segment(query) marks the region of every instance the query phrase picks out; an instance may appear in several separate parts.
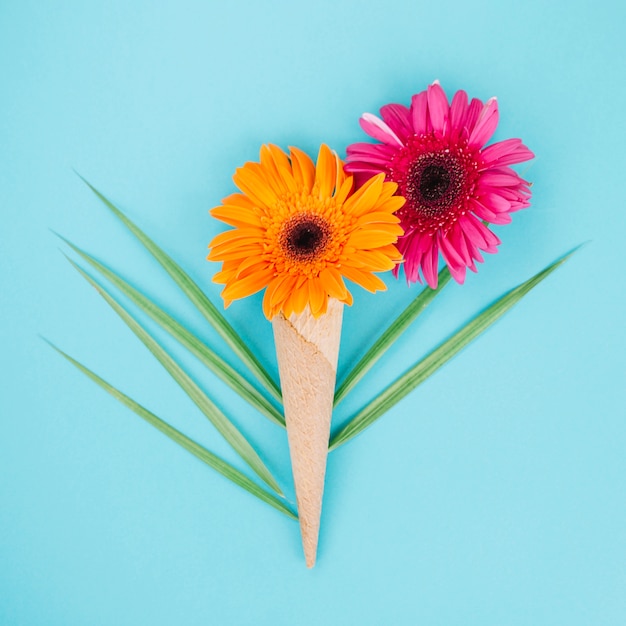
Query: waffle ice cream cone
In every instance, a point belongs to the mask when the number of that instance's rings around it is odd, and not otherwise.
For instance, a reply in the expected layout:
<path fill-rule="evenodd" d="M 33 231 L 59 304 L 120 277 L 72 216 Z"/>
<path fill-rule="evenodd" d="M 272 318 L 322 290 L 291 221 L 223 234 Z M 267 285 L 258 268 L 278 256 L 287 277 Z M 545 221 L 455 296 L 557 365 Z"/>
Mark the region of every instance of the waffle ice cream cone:
<path fill-rule="evenodd" d="M 284 406 L 290 452 L 306 567 L 314 567 L 316 558 L 328 447 L 342 320 L 343 304 L 335 299 L 329 299 L 327 312 L 315 319 L 308 308 L 301 314 L 286 318 L 280 313 L 272 320 Z"/>

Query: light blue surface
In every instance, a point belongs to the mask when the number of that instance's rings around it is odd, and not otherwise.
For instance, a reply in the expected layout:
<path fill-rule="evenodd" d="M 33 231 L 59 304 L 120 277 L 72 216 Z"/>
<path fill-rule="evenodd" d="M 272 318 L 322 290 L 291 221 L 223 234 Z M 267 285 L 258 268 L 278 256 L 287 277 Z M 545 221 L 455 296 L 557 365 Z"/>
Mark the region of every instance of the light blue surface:
<path fill-rule="evenodd" d="M 626 623 L 626 461 L 624 240 L 626 225 L 624 192 L 625 6 L 622 2 L 373 1 L 355 2 L 45 2 L 6 0 L 0 4 L 0 368 L 0 622 L 1 626 L 329 624 L 347 625 L 620 626 Z M 158 267 L 72 173 L 74 167 L 116 201 L 219 302 L 204 255 L 209 239 L 222 228 L 206 214 L 232 188 L 231 173 L 268 141 L 314 151 L 323 140 L 342 153 L 350 142 L 363 139 L 357 117 L 390 101 L 404 102 L 437 77 L 449 93 L 462 87 L 475 97 L 499 96 L 501 120 L 496 139 L 520 136 L 538 155 L 527 176 L 534 181 L 532 208 L 515 215 L 512 225 L 496 229 L 504 244 L 463 287 L 451 285 L 336 415 L 341 421 L 424 352 L 499 295 L 583 241 L 591 242 L 497 325 L 363 435 L 330 457 L 318 566 L 305 570 L 296 524 L 232 486 L 133 415 L 52 352 L 37 336 L 42 334 L 192 436 L 232 460 L 208 424 L 100 298 L 64 260 L 51 227 L 115 268 L 209 341 L 216 339 Z M 355 291 L 355 305 L 346 315 L 340 367 L 344 374 L 376 332 L 417 292 L 391 279 L 385 297 Z M 201 382 L 262 448 L 283 485 L 291 483 L 285 433 L 254 413 L 211 376 Z M 229 317 L 275 373 L 272 339 L 258 297 L 229 308 Z M 179 349 L 174 353 L 196 377 L 203 374 Z"/>

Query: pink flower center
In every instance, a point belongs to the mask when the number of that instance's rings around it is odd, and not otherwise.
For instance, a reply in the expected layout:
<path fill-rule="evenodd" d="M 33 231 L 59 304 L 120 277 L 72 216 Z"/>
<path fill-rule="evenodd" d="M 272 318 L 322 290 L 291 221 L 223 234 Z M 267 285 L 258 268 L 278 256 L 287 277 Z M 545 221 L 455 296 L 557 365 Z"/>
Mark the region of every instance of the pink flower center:
<path fill-rule="evenodd" d="M 447 138 L 439 137 L 432 134 L 411 137 L 406 144 L 393 158 L 388 171 L 388 178 L 399 184 L 398 192 L 406 198 L 406 204 L 397 213 L 406 228 L 423 232 L 433 232 L 440 228 L 446 229 L 461 215 L 467 211 L 466 202 L 474 190 L 478 177 L 477 151 L 468 149 L 465 141 L 448 142 Z"/>

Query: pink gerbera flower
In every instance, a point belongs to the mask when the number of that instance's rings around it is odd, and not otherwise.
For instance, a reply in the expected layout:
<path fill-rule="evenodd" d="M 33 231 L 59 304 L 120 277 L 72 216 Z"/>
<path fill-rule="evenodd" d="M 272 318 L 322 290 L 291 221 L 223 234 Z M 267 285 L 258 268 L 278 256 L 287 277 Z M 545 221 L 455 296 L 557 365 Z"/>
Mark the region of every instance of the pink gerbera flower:
<path fill-rule="evenodd" d="M 530 190 L 528 181 L 523 180 L 509 165 L 532 159 L 534 154 L 518 139 L 509 139 L 484 147 L 495 131 L 498 121 L 497 99 L 493 98 L 483 104 L 478 98 L 469 102 L 465 91 L 457 91 L 450 105 L 443 90 L 437 81 L 425 91 L 413 96 L 410 108 L 396 103 L 383 106 L 380 111 L 383 120 L 366 112 L 359 121 L 363 130 L 381 144 L 356 143 L 348 147 L 345 169 L 360 183 L 384 171 L 387 180 L 398 183 L 397 194 L 405 197 L 406 203 L 397 213 L 405 232 L 396 245 L 403 254 L 405 274 L 408 282 L 421 282 L 420 271 L 430 288 L 437 287 L 439 251 L 456 281 L 464 282 L 467 267 L 476 272 L 476 261 L 483 262 L 481 251 L 495 253 L 501 240 L 483 223 L 504 224 L 511 222 L 510 213 L 529 206 Z M 397 278 L 399 266 L 393 271 Z"/>

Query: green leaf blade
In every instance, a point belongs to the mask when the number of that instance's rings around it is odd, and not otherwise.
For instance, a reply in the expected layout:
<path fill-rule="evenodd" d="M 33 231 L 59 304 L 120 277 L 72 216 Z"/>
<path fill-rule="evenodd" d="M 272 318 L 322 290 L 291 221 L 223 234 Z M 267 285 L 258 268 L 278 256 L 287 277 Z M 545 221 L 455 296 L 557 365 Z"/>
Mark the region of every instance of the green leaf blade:
<path fill-rule="evenodd" d="M 334 406 L 338 405 L 351 391 L 369 371 L 388 349 L 426 308 L 448 283 L 451 277 L 447 265 L 439 272 L 437 289 L 432 289 L 426 286 L 419 294 L 404 310 L 379 338 L 345 378 L 337 390 L 334 400 Z"/>
<path fill-rule="evenodd" d="M 155 321 L 165 330 L 194 355 L 209 369 L 228 385 L 241 397 L 269 419 L 280 426 L 285 427 L 285 421 L 283 416 L 262 394 L 232 367 L 212 350 L 202 341 L 159 307 L 118 275 L 84 251 L 63 237 L 58 235 L 73 251 L 105 277 L 138 307 Z"/>
<path fill-rule="evenodd" d="M 282 492 L 277 482 L 254 449 L 244 436 L 160 345 L 156 342 L 104 288 L 70 259 L 67 259 L 77 270 L 99 293 L 111 307 L 155 357 L 237 453 L 262 480 L 282 497 Z"/>
<path fill-rule="evenodd" d="M 448 339 L 441 344 L 397 379 L 332 436 L 329 445 L 329 450 L 334 450 L 365 430 L 391 408 L 447 362 L 515 305 L 531 290 L 572 256 L 579 249 L 577 248 L 555 261 L 531 278 L 505 294 Z"/>
<path fill-rule="evenodd" d="M 51 347 L 81 371 L 85 375 L 115 398 L 176 443 L 223 476 L 262 501 L 276 509 L 291 519 L 298 520 L 297 515 L 281 500 L 258 485 L 247 476 L 233 466 L 188 437 L 108 383 L 86 367 L 52 344 L 44 339 Z"/>
<path fill-rule="evenodd" d="M 188 274 L 165 252 L 108 199 L 85 179 L 77 173 L 81 179 L 101 201 L 128 229 L 144 246 L 160 264 L 227 344 L 275 400 L 281 401 L 281 395 L 279 387 L 231 325 Z"/>

